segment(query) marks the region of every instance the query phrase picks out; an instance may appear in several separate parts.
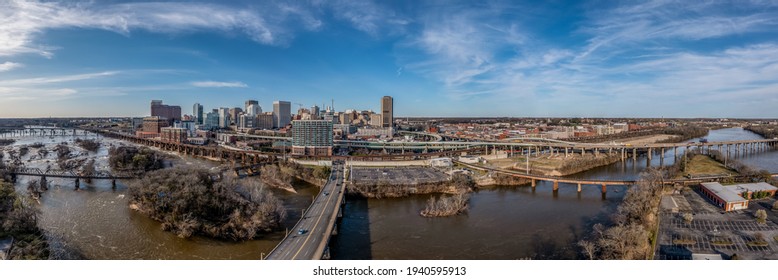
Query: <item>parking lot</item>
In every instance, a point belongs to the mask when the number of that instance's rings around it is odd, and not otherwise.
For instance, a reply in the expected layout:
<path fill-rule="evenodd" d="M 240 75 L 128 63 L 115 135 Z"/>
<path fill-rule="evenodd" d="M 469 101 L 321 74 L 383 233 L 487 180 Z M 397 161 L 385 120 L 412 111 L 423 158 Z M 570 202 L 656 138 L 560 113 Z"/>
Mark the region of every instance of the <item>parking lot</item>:
<path fill-rule="evenodd" d="M 695 191 L 686 188 L 682 195 L 673 195 L 670 203 L 663 203 L 660 212 L 660 227 L 655 258 L 664 260 L 681 259 L 691 259 L 693 254 L 721 254 L 725 260 L 736 253 L 740 259 L 778 259 L 778 243 L 774 238 L 778 233 L 778 212 L 770 210 L 767 206 L 772 205 L 773 199 L 750 201 L 748 209 L 726 212 L 712 204 L 705 198 Z M 768 218 L 766 223 L 762 224 L 756 221 L 754 214 L 759 208 L 768 211 Z M 756 234 L 761 234 L 767 244 L 757 244 Z M 691 222 L 685 221 L 683 217 L 686 212 L 694 215 Z M 671 209 L 669 205 L 677 206 Z"/>
<path fill-rule="evenodd" d="M 398 168 L 353 168 L 351 179 L 355 184 L 374 184 L 382 181 L 400 185 L 409 185 L 440 182 L 448 180 L 448 175 L 433 168 L 419 167 L 400 167 Z"/>

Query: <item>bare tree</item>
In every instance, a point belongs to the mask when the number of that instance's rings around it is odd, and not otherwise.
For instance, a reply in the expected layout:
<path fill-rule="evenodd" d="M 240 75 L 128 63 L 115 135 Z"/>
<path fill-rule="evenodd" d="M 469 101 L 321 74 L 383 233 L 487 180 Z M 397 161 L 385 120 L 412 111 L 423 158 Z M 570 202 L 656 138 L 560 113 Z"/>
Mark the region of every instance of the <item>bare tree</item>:
<path fill-rule="evenodd" d="M 577 245 L 581 248 L 583 253 L 590 259 L 588 260 L 594 260 L 597 248 L 595 243 L 587 240 L 582 240 L 577 243 Z"/>
<path fill-rule="evenodd" d="M 756 210 L 755 217 L 758 223 L 762 223 L 762 224 L 766 223 L 767 215 L 766 211 L 762 209 Z"/>
<path fill-rule="evenodd" d="M 683 216 L 684 221 L 688 224 L 691 224 L 694 218 L 693 214 L 691 213 L 684 213 Z"/>

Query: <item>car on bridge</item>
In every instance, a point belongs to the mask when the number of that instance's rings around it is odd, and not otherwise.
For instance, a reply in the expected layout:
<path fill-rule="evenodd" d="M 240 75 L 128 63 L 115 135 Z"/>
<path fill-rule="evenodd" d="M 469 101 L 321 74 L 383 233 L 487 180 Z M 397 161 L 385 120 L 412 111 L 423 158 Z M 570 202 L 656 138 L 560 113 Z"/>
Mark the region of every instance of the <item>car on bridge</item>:
<path fill-rule="evenodd" d="M 301 229 L 298 230 L 298 235 L 302 235 L 306 233 L 308 231 L 306 230 L 301 228 Z"/>

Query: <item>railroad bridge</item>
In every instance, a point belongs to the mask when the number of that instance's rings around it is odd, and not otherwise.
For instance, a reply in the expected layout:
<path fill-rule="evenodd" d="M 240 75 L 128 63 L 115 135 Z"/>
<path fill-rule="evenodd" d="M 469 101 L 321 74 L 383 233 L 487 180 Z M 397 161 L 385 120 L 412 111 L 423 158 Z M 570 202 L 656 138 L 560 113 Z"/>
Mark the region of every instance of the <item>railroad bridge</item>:
<path fill-rule="evenodd" d="M 123 172 L 115 173 L 111 173 L 104 171 L 98 171 L 88 174 L 66 170 L 42 170 L 38 168 L 18 167 L 14 168 L 6 167 L 4 171 L 11 176 L 11 180 L 14 184 L 19 176 L 33 176 L 40 177 L 43 184 L 47 184 L 47 178 L 69 178 L 74 179 L 75 189 L 79 189 L 81 179 L 111 180 L 114 188 L 116 187 L 116 180 L 121 179 L 134 179 L 138 177 L 137 175 L 130 173 Z"/>

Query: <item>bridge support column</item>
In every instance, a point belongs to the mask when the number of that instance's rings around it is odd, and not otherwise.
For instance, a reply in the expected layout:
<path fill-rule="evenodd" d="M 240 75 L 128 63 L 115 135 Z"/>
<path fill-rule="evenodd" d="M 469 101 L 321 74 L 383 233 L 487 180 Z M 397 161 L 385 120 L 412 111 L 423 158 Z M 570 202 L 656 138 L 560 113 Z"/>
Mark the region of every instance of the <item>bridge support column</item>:
<path fill-rule="evenodd" d="M 559 187 L 558 186 L 558 181 L 554 180 L 556 181 L 553 181 L 553 191 L 556 192 L 557 192 Z"/>
<path fill-rule="evenodd" d="M 116 189 L 116 180 L 114 179 L 112 179 L 112 189 Z"/>
<path fill-rule="evenodd" d="M 606 184 L 602 184 L 602 189 L 601 187 L 602 194 L 608 193 L 607 192 L 607 186 Z"/>
<path fill-rule="evenodd" d="M 578 183 L 577 186 L 577 192 L 580 193 L 581 193 L 582 189 L 582 187 L 581 183 Z"/>
<path fill-rule="evenodd" d="M 535 179 L 531 179 L 531 186 L 533 190 L 536 188 L 536 181 Z"/>
<path fill-rule="evenodd" d="M 653 152 L 652 148 L 648 148 L 647 155 L 648 160 L 651 160 L 652 158 L 652 154 Z"/>
<path fill-rule="evenodd" d="M 565 147 L 565 158 L 569 157 L 568 156 L 568 149 L 569 148 Z"/>
<path fill-rule="evenodd" d="M 80 189 L 80 182 L 79 178 L 76 178 L 75 181 L 75 189 L 78 190 Z"/>
<path fill-rule="evenodd" d="M 637 155 L 637 148 L 633 148 L 632 154 L 633 162 L 636 161 Z"/>
<path fill-rule="evenodd" d="M 665 150 L 664 148 L 661 148 L 660 161 L 660 166 L 664 166 L 663 165 Z"/>
<path fill-rule="evenodd" d="M 674 160 L 677 160 L 678 156 L 677 155 L 677 147 L 674 146 L 673 148 L 674 156 Z"/>

